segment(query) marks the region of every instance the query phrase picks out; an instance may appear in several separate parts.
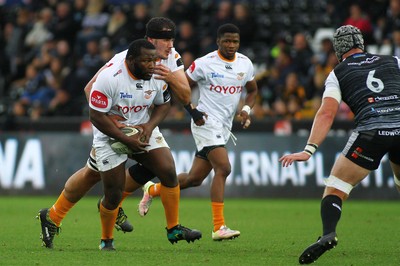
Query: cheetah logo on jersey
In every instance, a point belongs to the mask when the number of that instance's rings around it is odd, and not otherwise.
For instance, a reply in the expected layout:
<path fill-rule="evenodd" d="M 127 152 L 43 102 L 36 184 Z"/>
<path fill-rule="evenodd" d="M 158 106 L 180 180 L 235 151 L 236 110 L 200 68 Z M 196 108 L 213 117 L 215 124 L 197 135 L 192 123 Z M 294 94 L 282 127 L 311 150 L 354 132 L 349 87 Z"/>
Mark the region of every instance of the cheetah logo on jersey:
<path fill-rule="evenodd" d="M 144 98 L 146 99 L 150 99 L 152 95 L 153 90 L 146 90 L 148 91 L 144 91 Z"/>
<path fill-rule="evenodd" d="M 237 79 L 239 80 L 243 80 L 245 76 L 245 73 L 241 72 L 239 73 L 237 73 Z"/>

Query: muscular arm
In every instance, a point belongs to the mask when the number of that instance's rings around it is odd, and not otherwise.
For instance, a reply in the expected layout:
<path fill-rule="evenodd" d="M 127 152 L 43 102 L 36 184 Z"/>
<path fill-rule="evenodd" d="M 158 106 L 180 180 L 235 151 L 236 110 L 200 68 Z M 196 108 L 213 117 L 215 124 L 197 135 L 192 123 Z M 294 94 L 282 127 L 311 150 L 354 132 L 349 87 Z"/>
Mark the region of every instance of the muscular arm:
<path fill-rule="evenodd" d="M 307 143 L 313 143 L 318 145 L 322 144 L 328 133 L 332 125 L 337 112 L 339 107 L 339 103 L 333 98 L 329 97 L 325 97 L 322 102 L 322 104 L 317 113 L 314 120 L 309 138 Z"/>
<path fill-rule="evenodd" d="M 89 101 L 90 93 L 91 90 L 95 81 L 102 70 L 108 67 L 107 65 L 102 66 L 92 78 L 86 85 L 84 89 L 86 100 Z M 126 126 L 122 123 L 118 121 L 126 120 L 116 115 L 108 115 L 107 117 L 119 128 Z"/>
<path fill-rule="evenodd" d="M 186 105 L 190 103 L 191 99 L 191 91 L 183 69 L 181 69 L 171 73 L 171 77 L 169 78 L 167 82 L 169 85 L 174 94 L 179 100 L 182 104 L 182 105 Z"/>
<path fill-rule="evenodd" d="M 141 138 L 144 137 L 143 140 L 144 142 L 148 142 L 151 135 L 155 127 L 159 125 L 164 119 L 167 115 L 171 106 L 170 102 L 169 102 L 159 105 L 155 105 L 152 111 L 150 118 L 148 122 L 140 125 L 143 131 L 142 130 Z"/>
<path fill-rule="evenodd" d="M 124 143 L 126 142 L 128 137 L 120 130 L 118 128 L 112 121 L 112 120 L 108 118 L 107 114 L 102 112 L 97 111 L 91 108 L 89 108 L 89 117 L 92 124 L 103 133 L 110 137 L 120 141 Z"/>
<path fill-rule="evenodd" d="M 118 128 L 112 121 L 108 118 L 106 113 L 100 112 L 90 108 L 89 113 L 90 120 L 93 125 L 103 133 L 110 137 L 115 139 L 125 144 L 134 151 L 138 151 L 145 150 L 145 148 L 148 144 L 139 140 L 138 136 L 136 137 L 132 136 L 132 137 L 127 136 L 120 130 Z"/>
<path fill-rule="evenodd" d="M 245 88 L 246 86 L 247 94 L 245 100 L 245 105 L 247 105 L 251 107 L 251 108 L 253 107 L 255 103 L 258 90 L 257 84 L 255 79 L 252 80 L 246 83 Z"/>
<path fill-rule="evenodd" d="M 164 120 L 168 113 L 171 106 L 170 102 L 167 102 L 167 103 L 160 105 L 155 105 L 150 117 L 150 119 L 147 123 L 153 129 L 157 126 Z"/>
<path fill-rule="evenodd" d="M 194 81 L 185 73 L 185 76 L 189 84 L 190 88 L 194 88 L 192 87 L 196 86 L 197 83 Z"/>
<path fill-rule="evenodd" d="M 247 93 L 245 100 L 245 105 L 249 106 L 251 108 L 254 106 L 258 90 L 257 84 L 255 79 L 251 80 L 252 81 L 247 82 L 245 86 Z M 244 129 L 248 128 L 249 127 L 251 122 L 249 113 L 243 110 L 241 110 L 239 114 L 239 116 L 241 119 L 241 125 L 242 123 Z"/>
<path fill-rule="evenodd" d="M 191 91 L 183 69 L 178 70 L 173 72 L 171 72 L 169 68 L 161 64 L 158 64 L 155 69 L 156 79 L 161 79 L 168 83 L 169 87 L 174 94 L 183 105 L 189 104 L 191 100 Z"/>
<path fill-rule="evenodd" d="M 89 100 L 89 98 L 90 92 L 92 88 L 93 84 L 96 80 L 99 74 L 103 69 L 107 68 L 107 67 L 105 64 L 103 67 L 98 70 L 98 71 L 87 84 L 84 89 L 85 95 L 88 102 Z"/>
<path fill-rule="evenodd" d="M 335 117 L 338 110 L 339 104 L 337 100 L 333 98 L 329 97 L 324 97 L 322 103 L 315 117 L 309 138 L 307 143 L 315 144 L 319 146 L 325 139 L 331 127 Z M 289 154 L 283 156 L 278 160 L 282 163 L 283 167 L 287 167 L 296 161 L 307 161 L 312 155 L 305 151 Z"/>
<path fill-rule="evenodd" d="M 186 109 L 193 119 L 194 123 L 198 126 L 201 126 L 205 124 L 205 118 L 206 120 L 208 116 L 206 113 L 202 112 L 199 112 L 189 101 L 189 104 L 185 105 L 184 108 Z M 191 90 L 197 83 L 194 81 L 185 73 L 185 79 L 187 80 L 190 87 Z"/>

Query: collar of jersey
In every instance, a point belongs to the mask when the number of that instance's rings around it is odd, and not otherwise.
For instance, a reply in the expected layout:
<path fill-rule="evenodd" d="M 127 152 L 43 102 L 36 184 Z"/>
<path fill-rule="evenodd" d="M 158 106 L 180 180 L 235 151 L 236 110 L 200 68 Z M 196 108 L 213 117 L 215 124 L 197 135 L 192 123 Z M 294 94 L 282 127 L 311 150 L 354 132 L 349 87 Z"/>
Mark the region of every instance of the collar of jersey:
<path fill-rule="evenodd" d="M 232 60 L 227 59 L 221 54 L 219 50 L 217 50 L 218 56 L 219 56 L 221 60 L 229 62 L 234 62 L 236 58 L 236 53 L 235 56 Z"/>

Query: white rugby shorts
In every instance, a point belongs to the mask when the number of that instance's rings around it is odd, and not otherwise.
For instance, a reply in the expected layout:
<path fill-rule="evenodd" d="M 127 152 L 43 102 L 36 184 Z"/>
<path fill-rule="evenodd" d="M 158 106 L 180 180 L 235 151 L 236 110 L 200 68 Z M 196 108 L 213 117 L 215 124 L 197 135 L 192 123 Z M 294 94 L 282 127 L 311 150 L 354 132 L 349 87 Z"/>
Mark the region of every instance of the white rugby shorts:
<path fill-rule="evenodd" d="M 231 133 L 229 129 L 223 126 L 223 123 L 211 117 L 205 118 L 205 124 L 201 126 L 197 126 L 192 119 L 191 124 L 191 128 L 192 134 L 196 144 L 197 151 L 201 151 L 204 147 L 220 145 L 226 145 L 231 135 Z"/>
<path fill-rule="evenodd" d="M 97 142 L 93 141 L 93 147 L 95 151 L 95 156 L 96 164 L 92 160 L 91 164 L 93 165 L 89 165 L 90 157 L 87 164 L 91 169 L 95 170 L 94 167 L 97 167 L 98 171 L 102 172 L 107 171 L 116 167 L 127 160 L 128 156 L 127 154 L 118 154 L 113 151 L 108 141 L 99 141 Z M 151 136 L 149 140 L 150 145 L 146 147 L 146 151 L 148 151 L 159 148 L 165 147 L 170 148 L 166 141 L 161 132 L 157 126 L 153 131 Z M 142 152 L 138 152 L 137 154 L 144 153 Z"/>

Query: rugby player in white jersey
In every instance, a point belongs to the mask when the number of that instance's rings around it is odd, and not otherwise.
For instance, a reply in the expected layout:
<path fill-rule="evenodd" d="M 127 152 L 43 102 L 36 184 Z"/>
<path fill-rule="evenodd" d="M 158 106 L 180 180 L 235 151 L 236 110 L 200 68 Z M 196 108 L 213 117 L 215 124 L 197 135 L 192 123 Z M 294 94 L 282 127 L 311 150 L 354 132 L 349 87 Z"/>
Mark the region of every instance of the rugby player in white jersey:
<path fill-rule="evenodd" d="M 204 121 L 200 112 L 193 108 L 190 102 L 190 88 L 183 69 L 183 64 L 180 56 L 173 47 L 176 27 L 174 23 L 167 18 L 161 17 L 154 17 L 146 24 L 146 39 L 154 44 L 159 60 L 154 70 L 154 78 L 163 80 L 167 82 L 172 92 L 186 108 L 198 125 L 202 125 Z M 41 233 L 42 245 L 48 248 L 52 248 L 54 236 L 59 233 L 62 220 L 63 220 L 70 210 L 91 188 L 101 180 L 98 170 L 93 150 L 92 150 L 86 165 L 70 176 L 65 184 L 64 190 L 60 194 L 58 198 L 51 208 L 45 208 L 40 210 L 38 216 L 41 223 Z M 126 185 L 130 188 L 126 191 L 133 191 L 137 188 L 142 186 L 149 179 L 144 179 L 140 182 L 140 177 L 153 176 L 155 175 L 137 163 L 127 170 L 127 180 Z M 108 67 L 124 61 L 127 50 L 116 55 L 104 66 L 99 70 L 93 78 L 89 81 L 84 90 L 87 98 L 88 99 L 92 86 L 101 72 Z M 115 226 L 117 230 L 122 230 L 124 233 L 133 231 L 133 227 L 129 222 L 122 208 L 119 208 L 117 219 Z M 133 172 L 138 173 L 139 179 L 137 182 L 132 179 Z M 122 200 L 131 193 L 123 191 Z M 123 126 L 117 122 L 114 115 L 113 120 L 118 127 Z"/>
<path fill-rule="evenodd" d="M 225 24 L 218 28 L 217 37 L 218 49 L 194 61 L 186 72 L 191 87 L 198 86 L 200 93 L 197 109 L 206 114 L 204 126 L 198 126 L 192 121 L 191 128 L 197 150 L 191 169 L 188 173 L 180 173 L 178 177 L 181 189 L 199 186 L 213 169 L 215 173 L 211 185 L 211 201 L 213 220 L 212 240 L 234 239 L 240 235 L 239 231 L 233 230 L 226 226 L 224 214 L 224 192 L 226 179 L 231 172 L 231 168 L 226 147 L 229 138 L 236 139 L 231 132 L 232 124 L 243 90 L 246 89 L 245 104 L 239 114 L 244 129 L 250 125 L 250 111 L 254 104 L 257 93 L 257 86 L 254 76 L 253 65 L 249 58 L 238 52 L 240 41 L 240 31 L 234 24 Z M 144 199 L 148 193 L 151 197 L 160 195 L 161 183 L 147 182 Z"/>
<path fill-rule="evenodd" d="M 189 242 L 201 238 L 201 233 L 195 230 L 191 230 L 179 224 L 179 186 L 176 174 L 173 158 L 167 143 L 158 129 L 158 125 L 166 116 L 170 107 L 170 96 L 168 85 L 163 81 L 152 78 L 157 57 L 154 45 L 144 39 L 140 39 L 131 43 L 124 61 L 118 64 L 113 64 L 101 72 L 93 85 L 89 99 L 89 117 L 94 127 L 93 149 L 94 147 L 97 166 L 103 183 L 104 197 L 100 205 L 100 213 L 102 228 L 102 232 L 100 248 L 104 250 L 114 250 L 113 241 L 113 231 L 118 213 L 118 209 L 125 185 L 125 163 L 128 158 L 128 154 L 118 154 L 110 147 L 110 139 L 112 138 L 125 144 L 133 151 L 132 158 L 149 168 L 159 177 L 162 184 L 161 189 L 161 198 L 164 206 L 167 223 L 167 236 L 169 241 L 173 243 L 183 239 Z M 126 136 L 106 115 L 113 114 L 126 118 L 123 123 L 127 125 L 139 125 L 143 132 L 132 137 Z M 154 106 L 151 112 L 150 106 Z"/>

